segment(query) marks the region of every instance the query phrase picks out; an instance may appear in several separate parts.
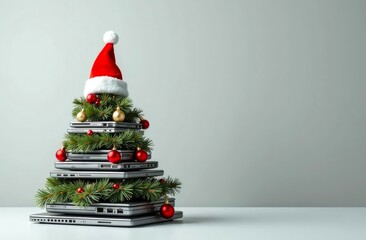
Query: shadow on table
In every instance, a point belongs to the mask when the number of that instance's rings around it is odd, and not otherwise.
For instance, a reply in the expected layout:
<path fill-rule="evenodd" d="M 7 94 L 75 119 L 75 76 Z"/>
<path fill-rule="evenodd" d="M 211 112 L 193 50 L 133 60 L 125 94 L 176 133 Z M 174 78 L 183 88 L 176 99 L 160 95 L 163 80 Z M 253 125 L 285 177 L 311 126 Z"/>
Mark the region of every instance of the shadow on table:
<path fill-rule="evenodd" d="M 225 217 L 219 216 L 212 216 L 208 217 L 204 216 L 185 216 L 181 222 L 182 224 L 186 224 L 207 223 L 219 223 L 226 222 L 226 223 L 242 221 L 244 220 L 243 218 L 234 216 L 230 217 L 226 216 Z"/>
<path fill-rule="evenodd" d="M 209 217 L 191 216 L 187 216 L 186 218 L 185 216 L 181 222 L 182 223 L 186 224 L 195 223 L 209 223 L 220 222 L 222 221 L 222 217 L 221 219 L 218 217 Z"/>
<path fill-rule="evenodd" d="M 229 220 L 236 221 L 238 220 L 230 219 L 227 218 L 225 219 L 218 217 L 210 217 L 190 216 L 186 216 L 182 218 L 184 219 L 177 219 L 175 220 L 162 223 L 158 223 L 140 226 L 136 227 L 137 228 L 146 228 L 150 227 L 154 225 L 161 225 L 159 224 L 166 225 L 177 225 L 188 224 L 192 224 L 205 223 L 203 224 L 210 223 L 222 223 L 222 221 L 229 222 L 231 221 Z"/>

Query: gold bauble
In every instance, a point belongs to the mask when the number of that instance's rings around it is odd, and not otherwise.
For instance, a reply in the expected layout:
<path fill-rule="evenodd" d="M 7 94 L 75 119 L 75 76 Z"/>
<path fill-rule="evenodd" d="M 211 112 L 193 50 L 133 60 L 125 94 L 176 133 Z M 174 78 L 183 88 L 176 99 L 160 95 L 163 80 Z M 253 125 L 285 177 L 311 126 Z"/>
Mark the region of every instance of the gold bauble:
<path fill-rule="evenodd" d="M 87 115 L 86 117 L 85 110 L 83 109 L 78 113 L 77 113 L 76 117 L 77 121 L 81 122 L 85 122 L 87 119 Z"/>
<path fill-rule="evenodd" d="M 112 116 L 113 120 L 116 122 L 123 122 L 125 118 L 125 114 L 124 113 L 120 108 L 121 107 L 117 107 Z"/>

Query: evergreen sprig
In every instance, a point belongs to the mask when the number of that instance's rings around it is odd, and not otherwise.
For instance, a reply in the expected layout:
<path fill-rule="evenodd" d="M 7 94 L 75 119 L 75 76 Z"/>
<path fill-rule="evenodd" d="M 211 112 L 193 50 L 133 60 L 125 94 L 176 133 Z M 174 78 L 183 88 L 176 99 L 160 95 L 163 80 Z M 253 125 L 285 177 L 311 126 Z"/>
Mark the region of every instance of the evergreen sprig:
<path fill-rule="evenodd" d="M 67 151 L 78 152 L 86 152 L 101 149 L 112 149 L 114 146 L 118 149 L 136 149 L 139 147 L 149 153 L 151 153 L 153 143 L 152 143 L 151 139 L 144 137 L 142 132 L 137 130 L 127 130 L 121 133 L 96 133 L 90 136 L 86 134 L 66 134 L 63 144 L 66 148 Z"/>
<path fill-rule="evenodd" d="M 133 108 L 133 104 L 132 99 L 116 95 L 103 93 L 104 94 L 99 94 L 100 101 L 100 105 L 98 106 L 88 103 L 84 97 L 77 98 L 73 100 L 74 107 L 72 111 L 72 116 L 75 118 L 78 113 L 84 108 L 88 121 L 111 121 L 113 112 L 114 112 L 118 106 L 125 114 L 125 122 L 137 122 L 140 116 L 142 116 L 142 110 L 138 108 Z"/>
<path fill-rule="evenodd" d="M 131 200 L 140 200 L 155 201 L 167 195 L 174 195 L 180 191 L 181 183 L 179 179 L 169 177 L 160 182 L 158 178 L 131 179 L 127 179 L 115 181 L 110 179 L 90 180 L 73 180 L 54 178 L 48 178 L 44 189 L 39 189 L 35 197 L 38 206 L 44 208 L 46 204 L 65 203 L 72 203 L 78 206 L 87 206 L 99 202 L 120 203 Z M 77 189 L 81 187 L 85 191 L 78 194 Z M 112 187 L 116 183 L 120 186 L 116 190 Z"/>

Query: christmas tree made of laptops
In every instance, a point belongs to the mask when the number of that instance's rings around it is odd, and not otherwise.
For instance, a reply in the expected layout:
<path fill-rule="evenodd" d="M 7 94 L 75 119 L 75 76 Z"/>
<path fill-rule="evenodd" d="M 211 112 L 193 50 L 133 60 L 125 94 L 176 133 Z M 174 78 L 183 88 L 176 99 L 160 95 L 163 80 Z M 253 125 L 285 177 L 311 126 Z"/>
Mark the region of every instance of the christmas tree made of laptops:
<path fill-rule="evenodd" d="M 115 61 L 114 46 L 118 41 L 118 36 L 114 31 L 109 31 L 104 34 L 103 39 L 106 44 L 95 60 L 91 72 L 90 77 L 86 82 L 84 90 L 84 97 L 75 99 L 72 114 L 77 121 L 71 122 L 62 147 L 56 153 L 55 170 L 50 172 L 51 177 L 47 179 L 45 188 L 39 189 L 36 195 L 37 205 L 46 209 L 48 213 L 31 215 L 30 220 L 34 222 L 50 223 L 98 225 L 134 226 L 134 219 L 139 218 L 136 225 L 167 221 L 182 217 L 182 213 L 174 210 L 174 198 L 168 198 L 179 192 L 181 184 L 178 178 L 162 177 L 164 170 L 157 170 L 158 162 L 150 160 L 151 154 L 152 141 L 144 136 L 144 130 L 149 127 L 149 122 L 142 117 L 142 109 L 134 108 L 131 100 L 128 96 L 127 84 L 122 79 L 122 74 Z M 119 220 L 122 224 L 114 223 Z"/>

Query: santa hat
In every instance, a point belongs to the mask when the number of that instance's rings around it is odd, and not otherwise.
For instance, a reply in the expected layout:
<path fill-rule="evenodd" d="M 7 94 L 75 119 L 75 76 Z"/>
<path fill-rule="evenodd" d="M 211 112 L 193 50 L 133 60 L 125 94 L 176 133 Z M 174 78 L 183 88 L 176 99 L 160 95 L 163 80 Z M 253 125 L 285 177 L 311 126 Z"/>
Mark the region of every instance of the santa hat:
<path fill-rule="evenodd" d="M 85 83 L 84 94 L 85 98 L 90 93 L 108 93 L 118 95 L 125 97 L 128 97 L 127 83 L 122 80 L 122 74 L 119 68 L 116 64 L 113 45 L 118 42 L 118 35 L 113 31 L 108 31 L 104 34 L 103 39 L 106 44 L 95 60 L 91 70 L 90 77 Z"/>

